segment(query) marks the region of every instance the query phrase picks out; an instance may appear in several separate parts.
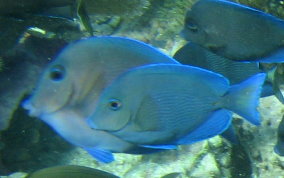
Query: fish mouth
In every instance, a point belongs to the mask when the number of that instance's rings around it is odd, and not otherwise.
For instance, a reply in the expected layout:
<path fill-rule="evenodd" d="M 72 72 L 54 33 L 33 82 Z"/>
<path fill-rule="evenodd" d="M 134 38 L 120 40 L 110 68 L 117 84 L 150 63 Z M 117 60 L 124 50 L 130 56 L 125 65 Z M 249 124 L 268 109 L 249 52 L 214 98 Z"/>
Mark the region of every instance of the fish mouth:
<path fill-rule="evenodd" d="M 34 117 L 44 118 L 43 117 L 43 116 L 48 115 L 52 113 L 58 112 L 60 110 L 70 103 L 72 101 L 74 94 L 74 87 L 72 84 L 70 88 L 71 91 L 65 102 L 59 107 L 55 109 L 47 110 L 49 109 L 45 110 L 46 109 L 38 107 L 32 102 L 32 98 L 27 100 L 23 101 L 22 106 L 24 109 L 28 110 L 28 112 L 29 116 Z"/>
<path fill-rule="evenodd" d="M 114 130 L 110 129 L 106 129 L 100 128 L 93 122 L 92 121 L 91 117 L 90 117 L 86 119 L 87 124 L 91 129 L 96 130 L 103 131 L 109 133 L 114 133 L 118 132 L 122 130 L 129 125 L 131 124 L 129 123 L 125 124 L 124 126 L 118 129 L 112 129 Z"/>
<path fill-rule="evenodd" d="M 87 125 L 92 129 L 97 130 L 99 130 L 96 125 L 96 124 L 93 123 L 91 117 L 89 117 L 85 120 L 87 121 Z"/>
<path fill-rule="evenodd" d="M 28 111 L 29 116 L 36 117 L 41 114 L 40 113 L 38 110 L 36 110 L 32 103 L 30 99 L 25 100 L 22 104 L 22 106 L 25 110 L 29 110 Z"/>

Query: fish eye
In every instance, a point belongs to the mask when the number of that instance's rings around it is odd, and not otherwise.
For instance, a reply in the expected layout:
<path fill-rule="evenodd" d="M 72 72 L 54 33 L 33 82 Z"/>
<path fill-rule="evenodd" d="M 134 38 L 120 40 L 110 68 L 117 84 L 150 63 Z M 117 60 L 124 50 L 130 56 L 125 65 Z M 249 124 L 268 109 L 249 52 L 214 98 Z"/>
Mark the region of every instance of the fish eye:
<path fill-rule="evenodd" d="M 187 29 L 188 29 L 193 32 L 197 32 L 198 30 L 197 26 L 195 24 L 191 23 L 187 23 L 186 25 Z"/>
<path fill-rule="evenodd" d="M 185 24 L 187 25 L 185 25 L 187 29 L 191 31 L 192 32 L 197 32 L 198 31 L 198 27 L 196 23 L 190 19 L 186 19 L 186 23 Z"/>
<path fill-rule="evenodd" d="M 111 99 L 108 104 L 109 109 L 110 109 L 114 111 L 116 111 L 120 109 L 122 105 L 122 104 L 119 100 L 115 99 Z"/>
<path fill-rule="evenodd" d="M 50 72 L 49 76 L 51 80 L 55 81 L 59 81 L 63 79 L 65 75 L 65 70 L 63 66 L 59 65 L 57 65 L 53 66 L 50 70 Z"/>

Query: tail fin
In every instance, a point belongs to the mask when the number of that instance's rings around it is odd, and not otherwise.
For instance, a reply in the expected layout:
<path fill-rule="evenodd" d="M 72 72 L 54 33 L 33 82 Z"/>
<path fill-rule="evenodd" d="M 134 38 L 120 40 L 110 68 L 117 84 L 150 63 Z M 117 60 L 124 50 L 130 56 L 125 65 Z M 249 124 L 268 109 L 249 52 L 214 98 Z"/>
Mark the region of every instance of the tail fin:
<path fill-rule="evenodd" d="M 261 92 L 262 88 L 266 75 L 265 73 L 260 73 L 253 76 L 239 84 L 231 86 L 228 92 L 224 97 L 225 100 L 223 104 L 225 104 L 224 107 L 234 112 L 243 117 L 253 124 L 256 125 L 260 125 L 260 121 L 259 114 L 257 110 L 257 106 L 259 105 L 259 99 Z"/>

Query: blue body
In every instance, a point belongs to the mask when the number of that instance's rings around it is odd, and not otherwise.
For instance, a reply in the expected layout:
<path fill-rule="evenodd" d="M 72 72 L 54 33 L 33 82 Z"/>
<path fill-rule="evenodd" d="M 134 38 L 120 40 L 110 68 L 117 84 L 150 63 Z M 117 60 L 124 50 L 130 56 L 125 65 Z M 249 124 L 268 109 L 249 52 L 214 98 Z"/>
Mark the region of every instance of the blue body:
<path fill-rule="evenodd" d="M 128 71 L 120 76 L 101 94 L 98 105 L 92 115 L 87 121 L 92 128 L 105 131 L 129 142 L 149 148 L 170 149 L 175 147 L 175 145 L 189 144 L 213 137 L 225 131 L 231 123 L 232 115 L 232 111 L 237 113 L 255 125 L 259 125 L 260 121 L 258 113 L 256 109 L 262 85 L 265 78 L 265 74 L 258 74 L 248 79 L 237 85 L 230 86 L 228 80 L 219 74 L 199 68 L 190 66 L 170 64 L 156 64 L 136 68 Z"/>

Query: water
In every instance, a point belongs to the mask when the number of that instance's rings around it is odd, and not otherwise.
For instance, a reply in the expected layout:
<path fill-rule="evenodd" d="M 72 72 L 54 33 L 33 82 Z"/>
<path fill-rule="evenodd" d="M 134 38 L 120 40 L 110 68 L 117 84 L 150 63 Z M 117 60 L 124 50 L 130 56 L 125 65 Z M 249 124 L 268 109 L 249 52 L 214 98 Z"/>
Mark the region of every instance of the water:
<path fill-rule="evenodd" d="M 84 151 L 67 143 L 44 123 L 38 119 L 28 117 L 26 112 L 19 105 L 20 101 L 28 96 L 45 65 L 50 62 L 67 43 L 89 35 L 88 27 L 81 31 L 76 24 L 67 19 L 32 15 L 38 13 L 33 7 L 31 13 L 12 14 L 0 16 L 0 56 L 1 64 L 0 78 L 1 82 L 0 87 L 0 113 L 7 117 L 2 117 L 0 137 L 0 175 L 4 176 L 17 172 L 31 172 L 45 167 L 68 164 L 82 165 L 107 171 L 122 177 L 142 177 L 157 178 L 169 173 L 178 172 L 180 177 L 237 177 L 255 177 L 259 178 L 272 177 L 284 177 L 284 159 L 274 153 L 273 148 L 276 142 L 276 131 L 284 111 L 283 105 L 273 96 L 261 99 L 261 103 L 259 108 L 262 118 L 262 125 L 258 127 L 249 124 L 236 116 L 234 123 L 241 142 L 241 147 L 234 146 L 222 138 L 217 136 L 209 140 L 186 146 L 181 146 L 177 149 L 148 155 L 137 155 L 115 154 L 116 161 L 109 164 L 99 163 Z M 106 35 L 125 36 L 144 41 L 158 47 L 171 56 L 186 42 L 178 35 L 183 27 L 184 13 L 194 2 L 190 0 L 136 0 L 132 3 L 137 3 L 137 9 L 132 9 L 123 14 L 118 11 L 114 14 L 109 13 L 103 6 L 100 11 L 93 12 L 89 19 L 94 35 Z M 260 3 L 264 3 L 263 9 L 280 17 L 284 14 L 283 7 L 279 4 L 275 3 L 271 5 L 266 1 L 255 1 L 250 5 L 258 7 Z M 44 31 L 28 31 L 29 26 L 38 27 Z M 5 4 L 0 0 L 0 6 Z M 35 9 L 41 9 L 39 4 Z M 16 11 L 11 5 L 12 11 Z"/>

